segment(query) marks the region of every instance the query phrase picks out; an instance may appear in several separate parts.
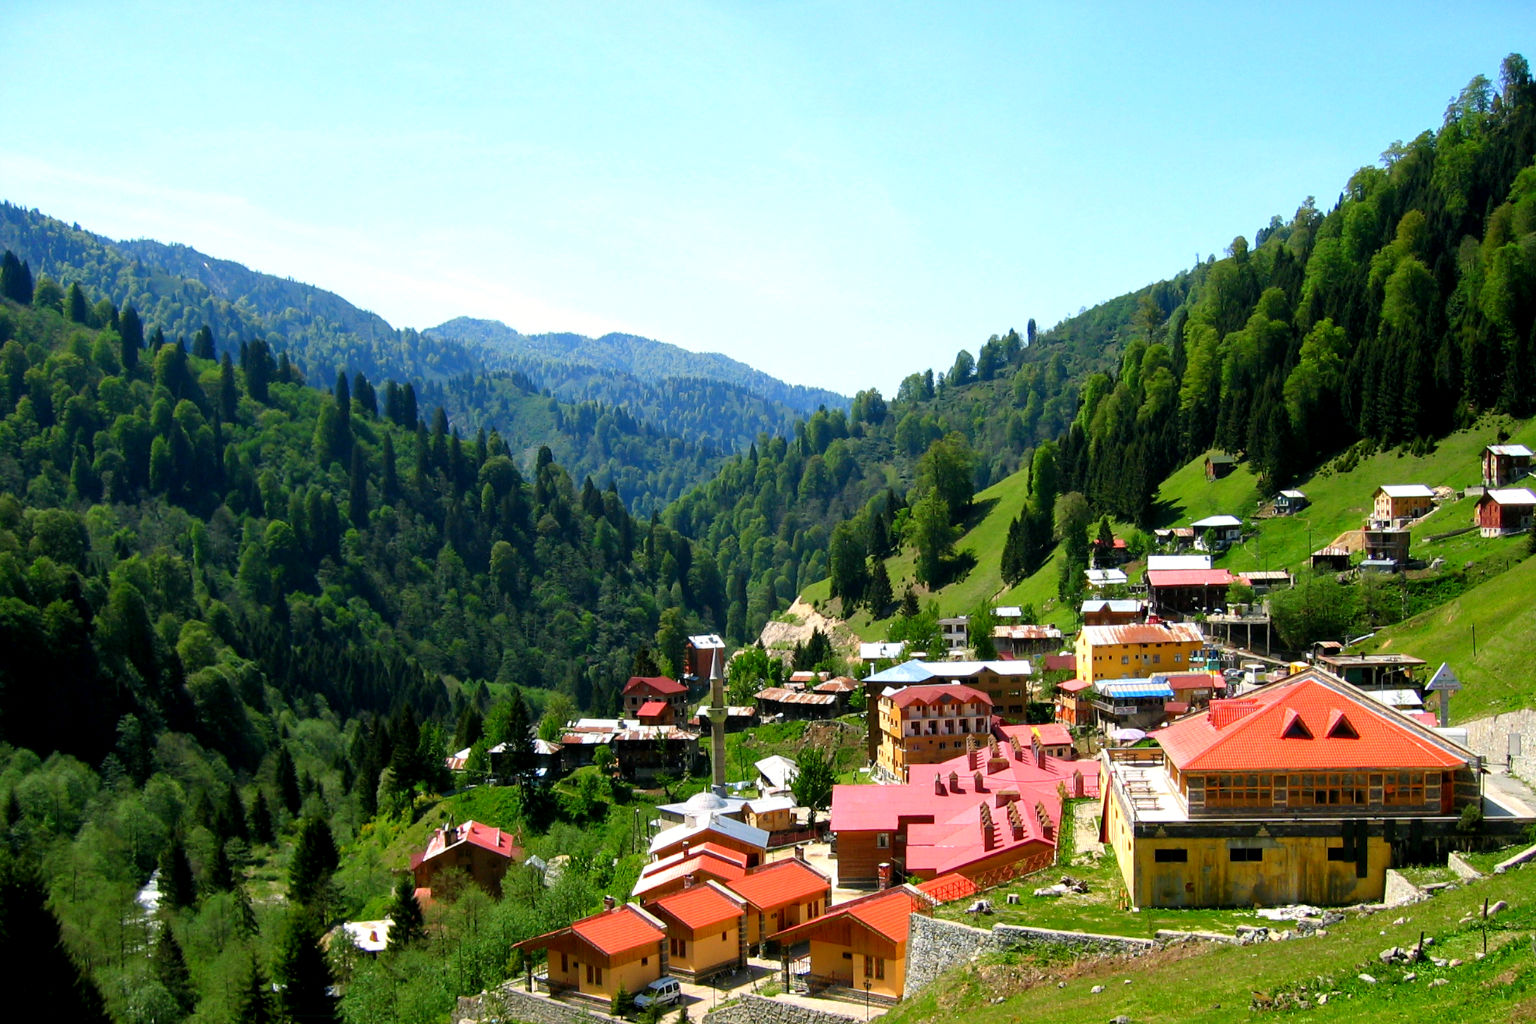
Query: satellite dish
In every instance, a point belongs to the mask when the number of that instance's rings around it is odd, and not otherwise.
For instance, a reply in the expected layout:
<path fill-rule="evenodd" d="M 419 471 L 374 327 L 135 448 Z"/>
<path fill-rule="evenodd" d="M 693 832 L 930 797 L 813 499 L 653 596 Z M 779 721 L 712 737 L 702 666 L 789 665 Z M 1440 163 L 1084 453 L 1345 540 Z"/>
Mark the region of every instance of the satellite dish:
<path fill-rule="evenodd" d="M 1441 691 L 1449 693 L 1459 692 L 1462 688 L 1462 683 L 1446 663 L 1442 663 L 1426 687 L 1426 691 Z"/>

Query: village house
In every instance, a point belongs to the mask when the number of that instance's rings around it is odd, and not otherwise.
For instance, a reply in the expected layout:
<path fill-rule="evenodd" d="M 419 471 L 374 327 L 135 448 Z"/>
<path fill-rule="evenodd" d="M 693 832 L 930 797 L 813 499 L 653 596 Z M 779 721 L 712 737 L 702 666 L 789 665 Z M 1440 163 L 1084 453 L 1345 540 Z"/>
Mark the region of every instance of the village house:
<path fill-rule="evenodd" d="M 1190 524 L 1195 531 L 1194 547 L 1198 550 L 1222 551 L 1241 541 L 1242 523 L 1239 518 L 1229 515 L 1213 515 Z"/>
<path fill-rule="evenodd" d="M 1084 570 L 1087 587 L 1092 590 L 1099 590 L 1114 586 L 1124 586 L 1128 584 L 1128 576 L 1124 571 L 1118 568 L 1093 568 Z"/>
<path fill-rule="evenodd" d="M 1158 748 L 1105 751 L 1101 756 L 1103 803 L 1101 839 L 1114 848 L 1131 904 L 1138 907 L 1205 907 L 1305 903 L 1325 905 L 1380 901 L 1396 845 L 1429 834 L 1453 835 L 1463 807 L 1480 801 L 1476 756 L 1429 728 L 1374 701 L 1330 673 L 1313 668 L 1233 699 L 1214 702 L 1206 713 L 1183 718 L 1154 734 Z"/>
<path fill-rule="evenodd" d="M 607 738 L 620 773 L 627 780 L 641 784 L 650 784 L 663 775 L 681 778 L 693 773 L 700 766 L 699 734 L 673 726 L 638 726 L 617 731 Z"/>
<path fill-rule="evenodd" d="M 1202 710 L 1209 705 L 1213 698 L 1224 695 L 1228 684 L 1220 672 L 1193 672 L 1171 673 L 1153 677 L 1165 680 L 1173 692 L 1172 702 L 1164 709 L 1173 717 L 1192 711 Z"/>
<path fill-rule="evenodd" d="M 545 975 L 539 979 L 551 995 L 576 993 L 598 1003 L 609 1003 L 621 988 L 631 993 L 640 992 L 650 983 L 669 973 L 667 958 L 667 929 L 661 920 L 634 903 L 616 906 L 612 897 L 605 897 L 605 910 L 548 933 L 517 943 L 515 947 L 525 953 L 544 951 L 548 957 Z"/>
<path fill-rule="evenodd" d="M 797 691 L 784 687 L 768 687 L 757 692 L 755 698 L 758 715 L 763 721 L 778 715 L 787 721 L 808 721 L 827 720 L 837 717 L 840 702 L 838 694 Z"/>
<path fill-rule="evenodd" d="M 725 709 L 725 733 L 730 734 L 740 732 L 759 724 L 756 705 L 727 705 Z M 712 721 L 708 704 L 698 707 L 689 722 L 690 728 L 706 731 L 710 729 Z"/>
<path fill-rule="evenodd" d="M 1057 685 L 1054 703 L 1055 720 L 1067 728 L 1094 725 L 1092 698 L 1090 692 L 1093 684 L 1086 680 L 1072 679 Z"/>
<path fill-rule="evenodd" d="M 502 880 L 510 866 L 523 852 L 514 836 L 500 829 L 470 820 L 458 825 L 448 825 L 433 831 L 425 849 L 412 856 L 410 864 L 415 886 L 420 890 L 431 890 L 443 884 L 445 872 L 459 872 L 492 895 L 499 897 Z"/>
<path fill-rule="evenodd" d="M 1121 729 L 1133 729 L 1148 731 L 1161 725 L 1167 716 L 1167 704 L 1174 700 L 1174 692 L 1165 677 L 1096 679 L 1092 683 L 1090 702 L 1095 713 L 1093 725 L 1108 736 Z"/>
<path fill-rule="evenodd" d="M 1235 457 L 1229 454 L 1220 452 L 1212 452 L 1206 456 L 1204 467 L 1207 480 L 1212 481 L 1228 476 L 1234 469 L 1237 461 Z"/>
<path fill-rule="evenodd" d="M 1493 444 L 1485 447 L 1482 454 L 1482 485 L 1487 488 L 1503 488 L 1529 474 L 1531 470 L 1532 452 L 1527 446 L 1518 444 Z"/>
<path fill-rule="evenodd" d="M 936 662 L 909 661 L 872 675 L 864 681 L 871 698 L 883 688 L 920 684 L 940 685 L 950 683 L 969 686 L 987 695 L 992 702 L 992 713 L 1020 722 L 1024 719 L 1031 696 L 1031 678 L 1035 673 L 1030 661 L 1000 660 L 990 661 L 970 661 Z"/>
<path fill-rule="evenodd" d="M 702 634 L 688 637 L 684 649 L 684 679 L 695 696 L 700 695 L 706 690 L 713 671 L 717 668 L 723 678 L 725 674 L 725 645 L 722 638 L 715 634 Z"/>
<path fill-rule="evenodd" d="M 703 880 L 647 903 L 644 908 L 664 925 L 667 934 L 668 970 L 671 975 L 688 980 L 707 978 L 722 972 L 733 971 L 746 964 L 747 956 L 745 929 L 745 901 L 715 880 Z"/>
<path fill-rule="evenodd" d="M 1536 506 L 1536 494 L 1527 488 L 1497 488 L 1486 491 L 1476 503 L 1475 521 L 1479 528 L 1481 536 L 1490 538 L 1529 531 Z"/>
<path fill-rule="evenodd" d="M 673 714 L 671 722 L 665 723 L 650 722 L 645 724 L 669 724 L 686 719 L 687 687 L 668 677 L 636 677 L 629 678 L 622 691 L 623 712 L 627 717 L 641 719 L 640 710 L 649 703 L 661 702 L 670 706 Z"/>
<path fill-rule="evenodd" d="M 764 796 L 747 801 L 742 808 L 742 820 L 747 824 L 771 834 L 793 830 L 796 824 L 794 809 L 795 805 L 793 798 L 788 796 Z"/>
<path fill-rule="evenodd" d="M 1076 644 L 1077 678 L 1092 683 L 1102 679 L 1137 678 L 1160 672 L 1180 672 L 1188 670 L 1194 657 L 1204 644 L 1199 628 L 1190 622 L 1117 626 L 1085 626 L 1079 633 Z"/>
<path fill-rule="evenodd" d="M 689 798 L 683 822 L 656 834 L 650 841 L 648 852 L 653 860 L 662 860 L 673 854 L 695 849 L 706 843 L 712 843 L 745 856 L 749 868 L 764 862 L 770 833 L 729 816 L 735 809 L 718 795 L 706 790 Z"/>
<path fill-rule="evenodd" d="M 1232 575 L 1227 569 L 1149 569 L 1145 574 L 1152 611 L 1162 617 L 1210 612 L 1227 604 L 1227 591 L 1234 582 L 1241 582 L 1241 577 Z"/>
<path fill-rule="evenodd" d="M 1061 630 L 1054 625 L 1020 624 L 996 625 L 993 630 L 993 642 L 999 658 L 1005 660 L 1017 660 L 1038 657 L 1061 649 L 1064 637 Z"/>
<path fill-rule="evenodd" d="M 904 993 L 906 956 L 912 913 L 930 914 L 935 901 L 916 888 L 904 885 L 833 905 L 825 914 L 780 931 L 770 937 L 784 947 L 804 942 L 809 943 L 810 970 L 807 979 L 811 995 L 822 995 L 833 989 L 849 996 L 857 995 L 886 1004 L 897 1002 Z"/>
<path fill-rule="evenodd" d="M 1366 527 L 1374 529 L 1398 529 L 1411 525 L 1412 521 L 1428 513 L 1433 507 L 1434 492 L 1430 487 L 1420 484 L 1403 485 L 1383 485 L 1377 488 L 1373 500 L 1373 509 Z"/>
<path fill-rule="evenodd" d="M 681 890 L 692 880 L 694 885 L 711 879 L 728 885 L 747 874 L 747 855 L 712 842 L 705 842 L 695 847 L 684 846 L 676 852 L 643 865 L 632 893 L 633 898 L 645 902 Z"/>
<path fill-rule="evenodd" d="M 1273 501 L 1274 510 L 1277 515 L 1289 515 L 1301 510 L 1309 504 L 1308 498 L 1302 491 L 1293 489 L 1279 491 Z"/>
<path fill-rule="evenodd" d="M 946 761 L 966 749 L 966 735 L 990 735 L 992 699 L 978 690 L 964 685 L 918 685 L 883 691 L 877 702 L 877 715 L 869 723 L 870 728 L 878 731 L 878 768 L 887 777 L 906 782 L 908 765 Z"/>
<path fill-rule="evenodd" d="M 1386 562 L 1400 568 L 1406 566 L 1409 560 L 1410 532 L 1405 529 L 1368 529 L 1361 531 L 1366 561 Z"/>
<path fill-rule="evenodd" d="M 969 645 L 968 629 L 969 616 L 961 616 L 939 618 L 938 623 L 946 650 L 952 655 L 963 652 Z"/>
<path fill-rule="evenodd" d="M 746 941 L 750 949 L 763 944 L 770 935 L 819 916 L 830 906 L 832 885 L 830 878 L 806 863 L 798 847 L 795 856 L 765 864 L 727 885 L 730 890 L 746 902 Z"/>
<path fill-rule="evenodd" d="M 813 692 L 820 694 L 831 694 L 836 698 L 835 715 L 841 715 L 849 712 L 849 700 L 862 687 L 859 682 L 849 677 L 839 676 L 819 683 L 812 688 Z"/>
<path fill-rule="evenodd" d="M 1397 652 L 1360 655 L 1342 653 L 1342 648 L 1328 652 L 1319 644 L 1320 651 L 1315 655 L 1315 662 L 1333 675 L 1358 688 L 1369 691 L 1410 688 L 1419 689 L 1418 675 L 1427 664 L 1426 660 L 1410 655 Z"/>
<path fill-rule="evenodd" d="M 780 755 L 772 755 L 754 763 L 756 774 L 756 785 L 760 794 L 768 796 L 789 794 L 799 769 L 795 761 Z"/>
<path fill-rule="evenodd" d="M 1084 625 L 1125 625 L 1144 621 L 1146 617 L 1145 605 L 1141 601 L 1134 599 L 1090 599 L 1082 602 L 1079 610 Z"/>

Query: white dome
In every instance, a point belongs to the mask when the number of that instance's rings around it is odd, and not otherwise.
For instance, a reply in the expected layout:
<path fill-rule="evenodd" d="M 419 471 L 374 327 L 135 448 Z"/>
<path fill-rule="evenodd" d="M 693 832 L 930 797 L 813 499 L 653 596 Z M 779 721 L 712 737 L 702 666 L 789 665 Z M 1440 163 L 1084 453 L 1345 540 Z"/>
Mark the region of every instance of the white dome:
<path fill-rule="evenodd" d="M 709 790 L 704 790 L 691 797 L 686 801 L 684 806 L 686 814 L 696 814 L 728 809 L 729 805 L 726 800 Z"/>

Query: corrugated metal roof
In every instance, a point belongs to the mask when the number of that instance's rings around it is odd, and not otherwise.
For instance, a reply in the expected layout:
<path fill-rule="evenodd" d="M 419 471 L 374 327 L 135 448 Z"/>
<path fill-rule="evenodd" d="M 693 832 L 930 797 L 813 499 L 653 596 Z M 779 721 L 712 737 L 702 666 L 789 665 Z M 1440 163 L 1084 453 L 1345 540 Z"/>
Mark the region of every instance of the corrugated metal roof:
<path fill-rule="evenodd" d="M 1532 451 L 1524 445 L 1514 444 L 1516 445 L 1490 445 L 1485 449 L 1492 454 L 1515 457 L 1532 457 Z"/>
<path fill-rule="evenodd" d="M 1090 646 L 1129 644 L 1185 643 L 1203 643 L 1203 638 L 1197 626 L 1191 623 L 1135 624 L 1083 626 L 1079 636 Z"/>
<path fill-rule="evenodd" d="M 1172 687 L 1167 682 L 1159 682 L 1149 679 L 1138 680 L 1103 680 L 1095 681 L 1094 688 L 1097 693 L 1112 698 L 1136 699 L 1141 698 L 1161 698 L 1167 700 L 1173 699 L 1174 695 Z"/>
<path fill-rule="evenodd" d="M 757 700 L 764 702 L 826 706 L 834 705 L 837 700 L 836 694 L 811 693 L 795 691 L 779 687 L 770 687 L 759 691 L 755 695 Z"/>
<path fill-rule="evenodd" d="M 1489 500 L 1500 505 L 1536 505 L 1536 494 L 1527 488 L 1497 488 L 1488 490 L 1480 501 Z"/>
<path fill-rule="evenodd" d="M 1407 485 L 1381 485 L 1377 490 L 1393 498 L 1422 497 L 1433 498 L 1434 494 L 1433 490 L 1426 485 L 1418 484 L 1411 484 Z"/>

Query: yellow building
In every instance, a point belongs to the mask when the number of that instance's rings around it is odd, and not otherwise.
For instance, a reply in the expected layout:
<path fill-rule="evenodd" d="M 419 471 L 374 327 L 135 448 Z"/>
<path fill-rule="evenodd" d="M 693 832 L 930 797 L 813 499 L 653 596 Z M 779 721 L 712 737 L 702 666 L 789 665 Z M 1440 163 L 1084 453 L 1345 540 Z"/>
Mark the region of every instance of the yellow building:
<path fill-rule="evenodd" d="M 1239 698 L 1215 702 L 1205 714 L 1183 718 L 1155 734 L 1160 748 L 1105 751 L 1101 756 L 1102 838 L 1114 848 L 1130 902 L 1136 906 L 1187 907 L 1354 903 L 1382 899 L 1386 872 L 1398 850 L 1435 837 L 1456 834 L 1461 809 L 1481 799 L 1473 754 L 1418 722 L 1367 697 L 1355 687 L 1319 669 L 1310 669 Z"/>
<path fill-rule="evenodd" d="M 665 896 L 647 905 L 646 909 L 664 924 L 668 939 L 668 959 L 670 974 L 690 980 L 709 976 L 724 970 L 732 970 L 745 964 L 747 956 L 745 925 L 746 904 L 743 899 L 714 881 L 705 881 Z"/>
<path fill-rule="evenodd" d="M 885 774 L 906 782 L 908 765 L 939 763 L 966 752 L 966 738 L 974 736 L 984 743 L 990 738 L 993 701 L 986 694 L 973 687 L 953 684 L 907 686 L 880 696 L 877 702 L 878 742 L 877 763 Z"/>
<path fill-rule="evenodd" d="M 1078 634 L 1075 650 L 1077 679 L 1090 683 L 1103 679 L 1146 678 L 1153 675 L 1188 671 L 1193 657 L 1205 644 L 1197 625 L 1189 623 L 1163 623 L 1104 626 L 1084 626 Z"/>
<path fill-rule="evenodd" d="M 632 903 L 614 907 L 608 897 L 609 908 L 558 930 L 517 943 L 517 948 L 529 953 L 541 950 L 547 951 L 546 986 L 552 995 L 573 992 L 599 1001 L 610 1001 L 621 987 L 634 994 L 669 972 L 666 954 L 667 929 L 659 919 Z"/>
<path fill-rule="evenodd" d="M 912 913 L 930 914 L 934 902 L 915 887 L 903 885 L 835 905 L 824 914 L 771 936 L 784 947 L 808 940 L 810 952 L 809 990 L 813 996 L 834 988 L 856 994 L 865 993 L 874 1000 L 887 1003 L 898 1001 L 904 992 L 906 951 Z"/>

